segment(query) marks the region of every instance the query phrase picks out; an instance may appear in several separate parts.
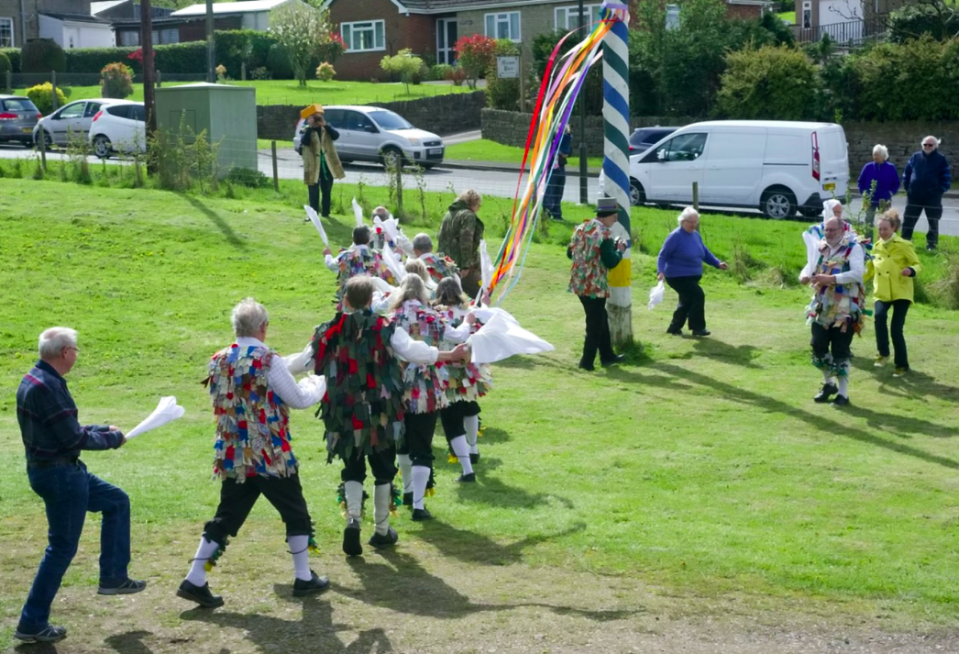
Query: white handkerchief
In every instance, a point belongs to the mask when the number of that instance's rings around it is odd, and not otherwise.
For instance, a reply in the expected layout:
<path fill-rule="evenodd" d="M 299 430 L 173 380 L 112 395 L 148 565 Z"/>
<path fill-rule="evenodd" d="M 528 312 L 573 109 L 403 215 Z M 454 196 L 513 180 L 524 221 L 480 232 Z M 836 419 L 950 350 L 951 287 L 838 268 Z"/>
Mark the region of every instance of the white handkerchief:
<path fill-rule="evenodd" d="M 304 205 L 304 208 L 310 221 L 314 224 L 319 233 L 321 238 L 326 246 L 329 247 L 329 241 L 318 215 L 309 205 Z"/>
<path fill-rule="evenodd" d="M 129 440 L 135 437 L 184 416 L 185 409 L 177 404 L 176 398 L 173 396 L 162 397 L 154 412 L 124 436 Z"/>

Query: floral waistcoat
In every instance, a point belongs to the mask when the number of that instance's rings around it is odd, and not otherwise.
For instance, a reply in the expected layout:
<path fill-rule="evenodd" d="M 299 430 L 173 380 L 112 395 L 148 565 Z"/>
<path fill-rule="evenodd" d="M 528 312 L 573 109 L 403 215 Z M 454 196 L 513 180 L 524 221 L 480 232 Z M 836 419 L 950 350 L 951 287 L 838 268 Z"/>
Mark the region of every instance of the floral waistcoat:
<path fill-rule="evenodd" d="M 275 353 L 268 348 L 255 346 L 243 347 L 234 344 L 212 356 L 207 382 L 213 402 L 216 427 L 214 474 L 222 479 L 231 478 L 242 484 L 246 478 L 258 475 L 284 477 L 296 474 L 298 463 L 290 446 L 289 409 L 268 386 L 268 375 Z"/>
<path fill-rule="evenodd" d="M 403 377 L 405 389 L 404 398 L 407 411 L 418 414 L 434 412 L 449 405 L 446 391 L 449 375 L 448 367 L 443 363 L 429 364 L 406 363 Z M 423 306 L 418 300 L 409 300 L 399 307 L 392 316 L 393 324 L 404 329 L 413 339 L 424 342 L 431 346 L 438 346 L 442 341 L 445 330 L 445 324 L 441 316 L 430 308 Z"/>
<path fill-rule="evenodd" d="M 449 375 L 446 391 L 447 397 L 450 403 L 462 401 L 474 401 L 483 396 L 490 390 L 492 383 L 490 368 L 488 364 L 477 364 L 467 361 L 465 362 L 452 362 L 445 364 Z M 448 307 L 439 305 L 435 309 L 449 326 L 455 328 L 460 326 L 469 310 L 464 306 Z M 442 341 L 443 349 L 453 349 L 456 344 L 448 341 Z M 482 325 L 478 321 L 471 326 L 471 334 L 476 333 Z"/>
<path fill-rule="evenodd" d="M 603 265 L 600 253 L 600 246 L 604 239 L 610 238 L 610 230 L 597 220 L 593 219 L 576 227 L 570 245 L 572 257 L 570 280 L 568 290 L 578 296 L 586 297 L 601 298 L 609 296 L 609 289 L 607 277 L 608 269 Z"/>
<path fill-rule="evenodd" d="M 392 274 L 386 265 L 380 254 L 367 247 L 355 247 L 342 251 L 337 258 L 339 270 L 337 278 L 336 307 L 338 311 L 342 310 L 342 301 L 346 282 L 354 276 L 363 275 L 381 278 L 391 285 L 398 285 Z"/>
<path fill-rule="evenodd" d="M 863 309 L 866 295 L 863 283 L 856 282 L 821 287 L 814 295 L 807 311 L 808 323 L 815 322 L 827 328 L 833 326 L 844 327 L 850 320 L 857 333 L 861 329 L 863 318 Z M 820 249 L 821 255 L 816 269 L 813 274 L 834 275 L 850 271 L 849 258 L 856 244 L 849 236 L 845 236 L 842 242 L 842 247 L 830 255 L 828 246 L 824 241 Z"/>
<path fill-rule="evenodd" d="M 427 269 L 429 275 L 432 280 L 437 283 L 443 279 L 458 274 L 459 270 L 454 261 L 446 255 L 433 253 L 432 252 L 420 256 Z"/>

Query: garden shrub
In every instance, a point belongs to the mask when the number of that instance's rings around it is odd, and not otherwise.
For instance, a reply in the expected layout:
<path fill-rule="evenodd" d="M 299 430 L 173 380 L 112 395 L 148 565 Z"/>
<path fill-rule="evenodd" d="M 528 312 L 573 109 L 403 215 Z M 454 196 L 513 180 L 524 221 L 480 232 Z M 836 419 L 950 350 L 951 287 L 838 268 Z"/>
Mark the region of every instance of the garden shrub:
<path fill-rule="evenodd" d="M 112 98 L 123 99 L 128 97 L 133 94 L 133 87 L 132 80 L 133 72 L 130 67 L 120 62 L 108 64 L 101 70 L 101 94 L 103 98 Z"/>
<path fill-rule="evenodd" d="M 20 68 L 21 60 L 21 52 L 19 48 L 0 48 L 0 53 L 7 57 L 11 66 L 10 70 L 15 74 L 21 72 Z"/>
<path fill-rule="evenodd" d="M 36 85 L 28 89 L 26 95 L 33 103 L 41 114 L 47 115 L 53 111 L 52 93 L 53 89 L 50 82 Z M 58 107 L 63 106 L 67 101 L 66 97 L 59 87 L 57 93 Z"/>
<path fill-rule="evenodd" d="M 721 79 L 721 86 L 718 96 L 718 109 L 725 116 L 748 119 L 804 120 L 815 114 L 818 91 L 818 80 L 816 67 L 803 52 L 786 46 L 775 47 L 765 46 L 756 50 L 744 50 L 729 53 L 726 57 L 727 68 Z"/>
<path fill-rule="evenodd" d="M 21 52 L 21 68 L 23 73 L 48 73 L 52 71 L 66 72 L 66 60 L 64 50 L 52 39 L 41 38 L 39 39 L 28 39 Z"/>
<path fill-rule="evenodd" d="M 294 78 L 294 72 L 288 55 L 285 49 L 279 44 L 273 44 L 269 50 L 267 60 L 267 66 L 273 79 L 281 79 L 288 80 Z"/>

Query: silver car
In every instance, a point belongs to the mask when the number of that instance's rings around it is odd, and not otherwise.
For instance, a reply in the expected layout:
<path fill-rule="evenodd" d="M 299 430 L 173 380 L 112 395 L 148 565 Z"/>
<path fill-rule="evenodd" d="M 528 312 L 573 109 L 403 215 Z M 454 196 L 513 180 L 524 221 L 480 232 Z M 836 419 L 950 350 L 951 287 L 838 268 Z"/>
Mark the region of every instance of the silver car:
<path fill-rule="evenodd" d="M 17 142 L 26 147 L 30 147 L 32 142 L 32 134 L 34 127 L 42 115 L 28 97 L 11 95 L 0 95 L 0 143 L 7 142 Z"/>
<path fill-rule="evenodd" d="M 395 112 L 375 106 L 331 106 L 324 107 L 324 120 L 339 132 L 339 138 L 335 143 L 336 150 L 342 162 L 362 161 L 383 163 L 401 157 L 404 164 L 416 164 L 428 169 L 443 162 L 445 150 L 442 138 L 436 134 L 416 128 Z M 293 139 L 294 148 L 300 152 L 300 134 L 305 121 L 301 119 L 296 126 Z"/>
<path fill-rule="evenodd" d="M 33 130 L 33 144 L 39 145 L 41 130 L 48 149 L 51 145 L 66 146 L 72 137 L 81 141 L 86 141 L 93 119 L 102 108 L 117 101 L 112 99 L 88 99 L 71 102 L 47 116 L 42 118 Z"/>

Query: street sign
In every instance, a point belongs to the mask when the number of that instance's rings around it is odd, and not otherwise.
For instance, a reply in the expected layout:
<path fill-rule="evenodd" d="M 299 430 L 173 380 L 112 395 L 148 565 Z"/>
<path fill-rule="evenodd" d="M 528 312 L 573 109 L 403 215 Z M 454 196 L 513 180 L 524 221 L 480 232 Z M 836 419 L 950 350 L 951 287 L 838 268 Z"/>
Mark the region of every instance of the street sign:
<path fill-rule="evenodd" d="M 514 79 L 519 78 L 520 58 L 517 56 L 497 56 L 497 77 L 501 79 Z"/>

